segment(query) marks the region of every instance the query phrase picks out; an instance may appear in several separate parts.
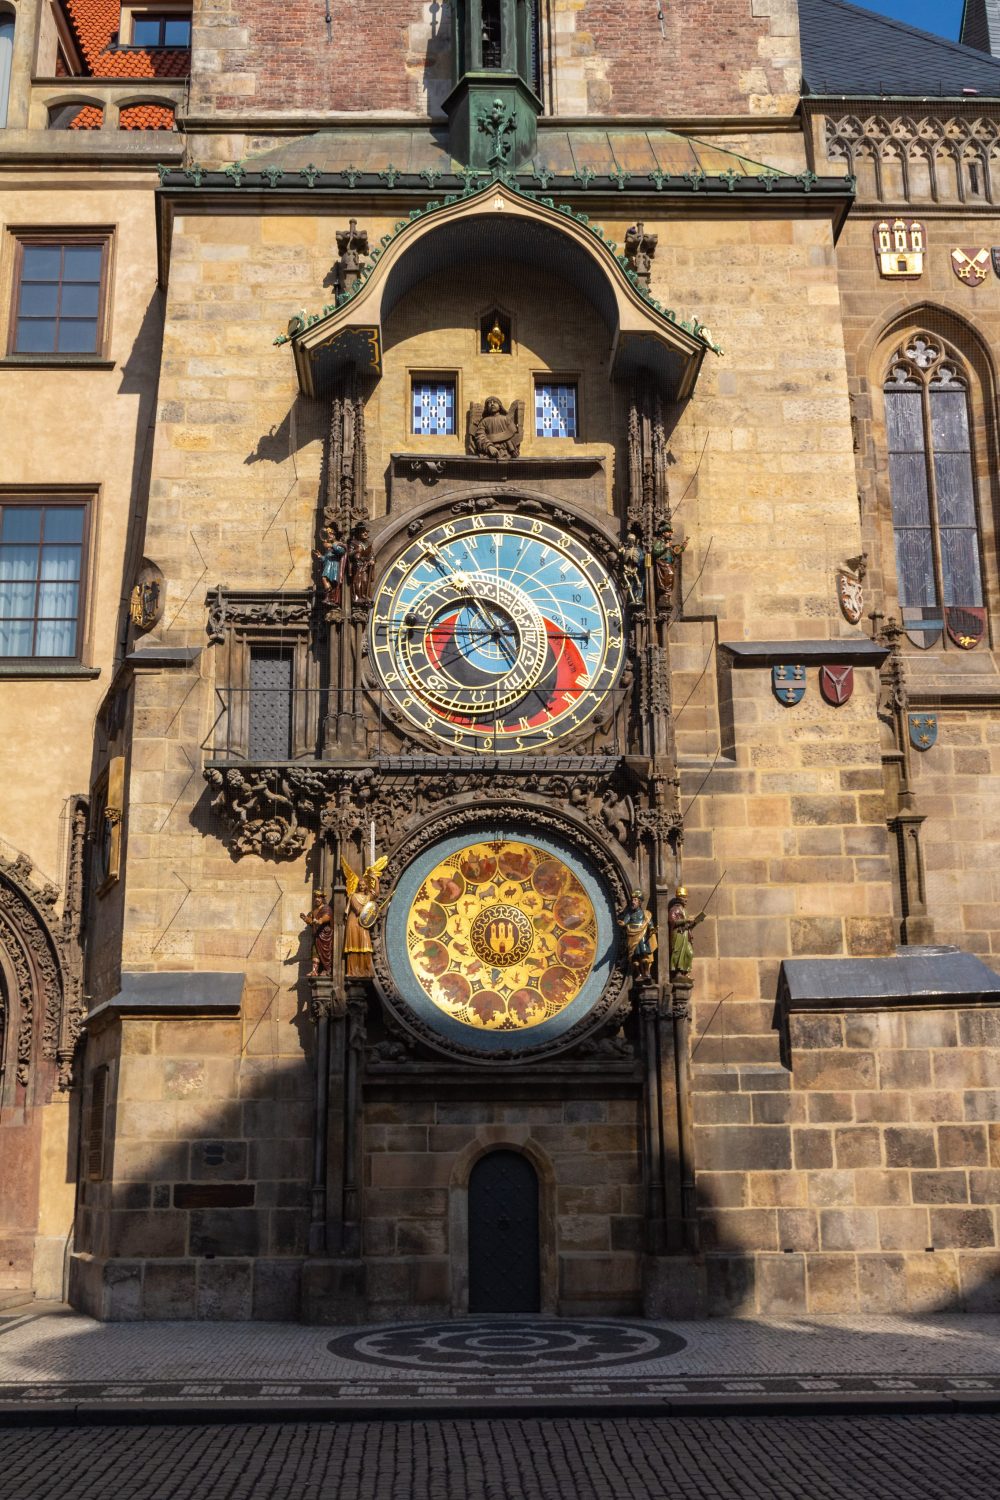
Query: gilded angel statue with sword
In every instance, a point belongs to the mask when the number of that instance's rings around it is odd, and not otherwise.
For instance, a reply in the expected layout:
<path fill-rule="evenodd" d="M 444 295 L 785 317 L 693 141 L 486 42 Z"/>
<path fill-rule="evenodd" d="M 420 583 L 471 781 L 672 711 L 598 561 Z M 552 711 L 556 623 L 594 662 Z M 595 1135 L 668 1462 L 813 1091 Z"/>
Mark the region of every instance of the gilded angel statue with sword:
<path fill-rule="evenodd" d="M 370 863 L 360 877 L 341 856 L 341 867 L 346 884 L 347 900 L 344 947 L 347 978 L 372 978 L 374 972 L 373 967 L 371 931 L 387 905 L 390 897 L 379 903 L 380 881 L 388 862 L 388 856 L 382 856 Z"/>

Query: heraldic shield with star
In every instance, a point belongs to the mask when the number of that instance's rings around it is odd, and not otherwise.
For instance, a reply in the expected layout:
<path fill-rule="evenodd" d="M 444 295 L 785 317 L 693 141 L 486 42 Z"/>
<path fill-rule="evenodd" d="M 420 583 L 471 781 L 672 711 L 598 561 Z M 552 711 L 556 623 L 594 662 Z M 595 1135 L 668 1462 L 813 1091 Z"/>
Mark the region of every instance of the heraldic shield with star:
<path fill-rule="evenodd" d="M 908 716 L 909 739 L 913 748 L 919 751 L 928 751 L 935 743 L 938 736 L 938 728 L 936 716 L 911 712 Z"/>

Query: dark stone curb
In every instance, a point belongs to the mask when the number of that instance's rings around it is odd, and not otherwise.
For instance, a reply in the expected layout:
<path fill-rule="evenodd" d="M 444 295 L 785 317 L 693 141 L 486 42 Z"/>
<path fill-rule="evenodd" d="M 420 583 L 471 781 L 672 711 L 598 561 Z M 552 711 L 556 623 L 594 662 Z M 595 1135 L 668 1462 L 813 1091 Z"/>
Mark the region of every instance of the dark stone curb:
<path fill-rule="evenodd" d="M 285 1424 L 311 1422 L 413 1422 L 417 1421 L 621 1417 L 626 1415 L 663 1418 L 724 1417 L 927 1415 L 1000 1412 L 1000 1393 L 950 1392 L 943 1393 L 822 1395 L 817 1394 L 641 1397 L 585 1396 L 572 1399 L 450 1402 L 372 1400 L 360 1403 L 302 1399 L 260 1402 L 125 1402 L 0 1404 L 0 1428 L 36 1427 Z"/>

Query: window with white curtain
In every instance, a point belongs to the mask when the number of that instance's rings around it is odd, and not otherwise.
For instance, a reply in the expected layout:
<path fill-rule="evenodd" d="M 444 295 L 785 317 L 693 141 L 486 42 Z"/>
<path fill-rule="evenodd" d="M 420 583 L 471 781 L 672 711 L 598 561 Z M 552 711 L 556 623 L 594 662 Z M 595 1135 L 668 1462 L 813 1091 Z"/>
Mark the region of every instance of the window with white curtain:
<path fill-rule="evenodd" d="M 49 502 L 33 499 L 0 501 L 0 658 L 76 658 L 79 654 L 87 503 Z"/>
<path fill-rule="evenodd" d="M 0 128 L 5 127 L 7 123 L 11 76 L 15 22 L 13 14 L 6 10 L 0 10 Z"/>

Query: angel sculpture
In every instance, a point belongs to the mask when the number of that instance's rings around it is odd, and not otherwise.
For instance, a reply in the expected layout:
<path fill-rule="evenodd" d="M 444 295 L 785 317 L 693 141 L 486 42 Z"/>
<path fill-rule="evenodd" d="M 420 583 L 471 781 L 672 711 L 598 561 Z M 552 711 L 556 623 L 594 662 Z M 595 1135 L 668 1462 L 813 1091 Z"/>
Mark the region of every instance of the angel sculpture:
<path fill-rule="evenodd" d="M 378 899 L 380 879 L 388 862 L 388 856 L 382 856 L 364 870 L 360 878 L 342 856 L 341 865 L 346 884 L 347 898 L 344 950 L 347 978 L 372 978 L 373 972 L 371 931 L 388 902 L 388 898 L 380 904 Z"/>
<path fill-rule="evenodd" d="M 467 451 L 471 455 L 501 460 L 519 458 L 524 432 L 524 401 L 513 401 L 508 411 L 497 396 L 489 396 L 483 405 L 472 403 L 469 411 L 467 437 Z"/>

